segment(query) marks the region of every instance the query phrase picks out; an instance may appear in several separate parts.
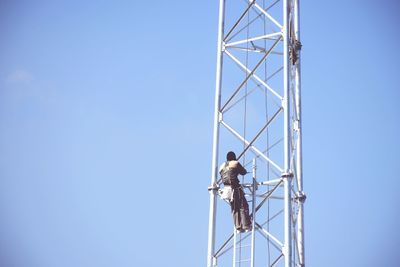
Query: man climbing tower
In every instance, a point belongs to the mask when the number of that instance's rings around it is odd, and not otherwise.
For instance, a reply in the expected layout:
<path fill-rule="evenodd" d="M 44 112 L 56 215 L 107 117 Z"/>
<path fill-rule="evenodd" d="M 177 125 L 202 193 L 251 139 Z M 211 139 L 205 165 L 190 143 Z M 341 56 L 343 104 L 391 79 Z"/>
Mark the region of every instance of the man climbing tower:
<path fill-rule="evenodd" d="M 220 167 L 220 173 L 222 181 L 224 185 L 224 189 L 230 195 L 229 200 L 231 206 L 231 210 L 236 230 L 242 232 L 246 231 L 251 230 L 251 222 L 249 214 L 249 207 L 246 199 L 244 195 L 244 192 L 238 178 L 238 175 L 245 175 L 247 172 L 245 168 L 236 160 L 236 156 L 233 151 L 228 152 L 226 157 L 227 161 L 223 163 Z"/>

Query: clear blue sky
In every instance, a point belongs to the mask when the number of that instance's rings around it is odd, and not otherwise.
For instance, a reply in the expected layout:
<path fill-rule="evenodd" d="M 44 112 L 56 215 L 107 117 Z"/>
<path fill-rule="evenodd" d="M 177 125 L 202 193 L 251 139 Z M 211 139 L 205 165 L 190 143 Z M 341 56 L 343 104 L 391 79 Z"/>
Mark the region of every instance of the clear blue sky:
<path fill-rule="evenodd" d="M 2 0 L 0 7 L 0 267 L 52 267 L 205 266 L 209 199 L 207 189 L 210 179 L 218 1 L 12 1 Z M 304 179 L 308 198 L 306 204 L 306 255 L 308 267 L 348 267 L 398 266 L 400 241 L 399 175 L 400 55 L 399 5 L 395 0 L 371 1 L 302 1 L 301 14 L 303 53 Z"/>

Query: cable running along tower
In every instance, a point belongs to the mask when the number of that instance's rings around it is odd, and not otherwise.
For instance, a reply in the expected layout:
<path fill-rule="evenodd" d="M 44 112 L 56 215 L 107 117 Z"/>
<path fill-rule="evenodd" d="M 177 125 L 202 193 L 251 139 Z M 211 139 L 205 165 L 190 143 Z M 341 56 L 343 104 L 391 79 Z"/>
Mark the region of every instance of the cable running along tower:
<path fill-rule="evenodd" d="M 211 184 L 209 188 L 210 203 L 207 262 L 208 267 L 280 266 L 289 267 L 305 266 L 304 225 L 303 205 L 305 198 L 303 191 L 302 166 L 301 99 L 299 0 L 219 0 L 218 42 L 217 57 Z M 225 155 L 230 150 L 235 151 L 240 161 L 249 173 L 241 178 L 252 218 L 253 230 L 242 234 L 234 229 L 229 204 L 220 199 L 219 165 L 225 161 Z"/>

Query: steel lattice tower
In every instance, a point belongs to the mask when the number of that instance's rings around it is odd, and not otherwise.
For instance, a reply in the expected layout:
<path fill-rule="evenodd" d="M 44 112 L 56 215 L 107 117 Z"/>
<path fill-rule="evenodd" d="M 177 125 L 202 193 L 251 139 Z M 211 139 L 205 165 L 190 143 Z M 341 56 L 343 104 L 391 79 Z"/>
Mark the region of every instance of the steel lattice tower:
<path fill-rule="evenodd" d="M 219 0 L 218 37 L 213 140 L 211 185 L 209 189 L 210 195 L 210 205 L 207 262 L 207 267 L 238 266 L 305 266 L 304 239 L 304 218 L 303 205 L 305 198 L 303 191 L 302 169 L 301 98 L 299 0 Z M 240 233 L 234 230 L 229 205 L 218 197 L 220 193 L 219 165 L 225 161 L 225 155 L 228 150 L 234 150 L 242 163 L 252 173 L 243 177 L 242 182 L 252 215 L 253 231 L 245 233 Z"/>

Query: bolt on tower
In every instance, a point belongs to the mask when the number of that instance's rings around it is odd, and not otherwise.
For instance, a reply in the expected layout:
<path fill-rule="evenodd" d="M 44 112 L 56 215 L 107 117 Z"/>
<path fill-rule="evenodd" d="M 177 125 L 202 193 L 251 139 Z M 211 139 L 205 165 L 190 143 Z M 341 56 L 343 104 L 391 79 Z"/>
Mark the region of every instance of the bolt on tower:
<path fill-rule="evenodd" d="M 217 58 L 211 184 L 209 188 L 210 203 L 207 262 L 207 267 L 238 266 L 282 266 L 286 267 L 305 266 L 304 235 L 304 219 L 303 204 L 305 200 L 302 175 L 301 94 L 300 53 L 299 0 L 219 0 L 219 9 Z M 219 197 L 223 186 L 220 182 L 218 168 L 224 162 L 226 153 L 231 150 L 235 151 L 241 163 L 250 173 L 241 178 L 241 183 L 245 191 L 249 204 L 253 227 L 250 232 L 240 233 L 234 229 L 229 204 Z"/>

